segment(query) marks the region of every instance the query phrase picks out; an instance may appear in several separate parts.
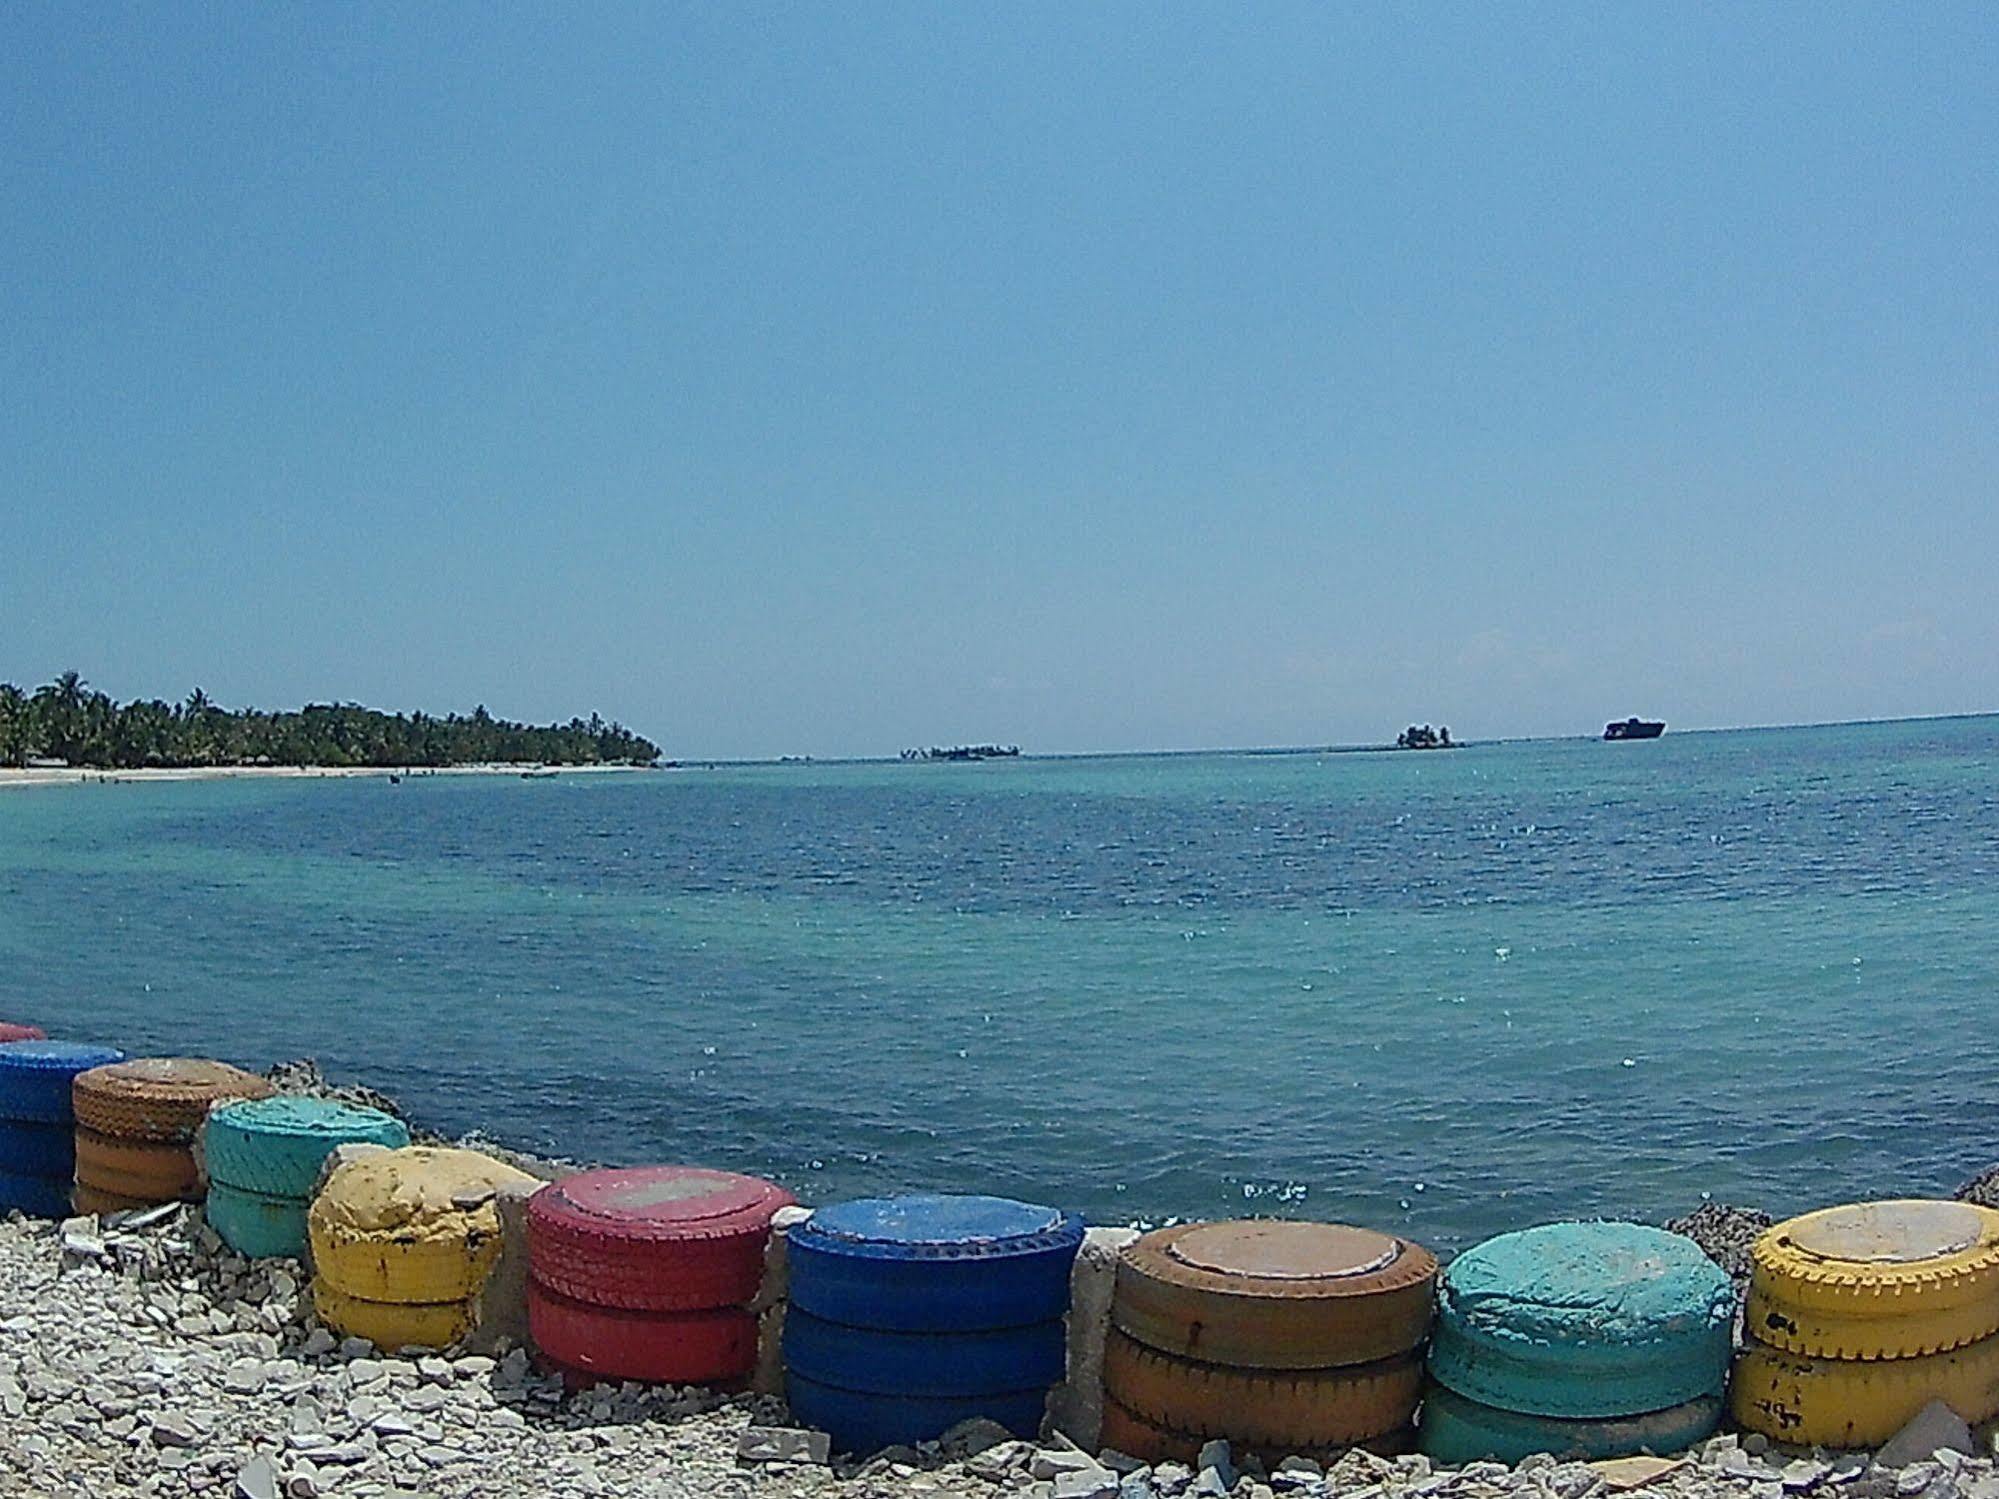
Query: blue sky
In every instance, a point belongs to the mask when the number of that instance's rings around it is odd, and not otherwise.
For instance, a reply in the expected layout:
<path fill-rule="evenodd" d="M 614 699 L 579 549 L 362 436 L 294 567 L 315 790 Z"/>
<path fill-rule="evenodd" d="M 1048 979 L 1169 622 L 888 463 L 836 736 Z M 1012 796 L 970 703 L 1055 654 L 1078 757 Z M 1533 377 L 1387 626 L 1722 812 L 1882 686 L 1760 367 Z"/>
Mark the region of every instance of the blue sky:
<path fill-rule="evenodd" d="M 281 706 L 313 698 L 546 717 L 599 708 L 688 756 L 891 753 L 905 744 L 996 738 L 1052 750 L 1359 742 L 1430 720 L 1466 736 L 1579 732 L 1634 711 L 1693 726 L 1999 709 L 1999 13 L 1988 6 L 869 6 L 853 7 L 36 7 L 0 11 L 0 677 L 32 683 L 73 665 L 109 691 Z"/>

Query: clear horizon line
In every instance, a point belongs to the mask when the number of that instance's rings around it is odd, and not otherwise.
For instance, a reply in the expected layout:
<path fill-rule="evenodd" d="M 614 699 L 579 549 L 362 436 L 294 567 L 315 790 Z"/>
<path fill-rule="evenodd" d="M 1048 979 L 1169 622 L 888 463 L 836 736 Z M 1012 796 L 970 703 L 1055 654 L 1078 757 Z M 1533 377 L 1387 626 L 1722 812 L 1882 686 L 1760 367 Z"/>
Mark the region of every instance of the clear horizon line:
<path fill-rule="evenodd" d="M 1247 745 L 1058 751 L 1021 751 L 1017 758 L 1045 760 L 1224 755 L 1265 755 L 1394 752 L 1398 748 L 1391 742 L 1369 742 L 1337 744 Z M 1762 732 L 1909 723 L 1958 721 L 1999 716 L 1999 708 L 1980 710 L 1793 722 L 1701 725 L 1669 731 L 1672 735 Z M 874 754 L 786 754 L 759 756 L 714 756 L 662 754 L 660 762 L 686 767 L 774 766 L 791 763 L 842 764 L 902 763 L 899 752 Z M 1453 747 L 1601 739 L 1600 732 L 1501 735 L 1453 740 Z"/>

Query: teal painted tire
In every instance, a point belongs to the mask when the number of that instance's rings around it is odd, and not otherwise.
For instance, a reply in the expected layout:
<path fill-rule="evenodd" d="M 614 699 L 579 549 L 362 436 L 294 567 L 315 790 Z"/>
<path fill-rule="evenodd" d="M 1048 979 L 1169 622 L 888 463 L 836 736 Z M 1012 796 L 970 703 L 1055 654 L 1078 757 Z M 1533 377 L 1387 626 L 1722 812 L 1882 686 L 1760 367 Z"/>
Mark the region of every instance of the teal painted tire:
<path fill-rule="evenodd" d="M 409 1131 L 401 1122 L 378 1110 L 305 1097 L 281 1097 L 221 1105 L 209 1114 L 203 1136 L 206 1169 L 210 1180 L 262 1197 L 310 1199 L 328 1153 L 342 1144 L 369 1143 L 396 1149 L 410 1145 Z"/>
<path fill-rule="evenodd" d="M 306 1252 L 308 1201 L 303 1198 L 275 1197 L 244 1191 L 220 1182 L 211 1182 L 205 1208 L 207 1224 L 236 1252 L 250 1258 L 303 1258 Z"/>
<path fill-rule="evenodd" d="M 1538 1452 L 1593 1461 L 1642 1454 L 1673 1456 L 1714 1434 L 1724 1406 L 1718 1397 L 1706 1397 L 1646 1415 L 1598 1420 L 1573 1420 L 1527 1415 L 1486 1406 L 1433 1386 L 1426 1395 L 1420 1422 L 1418 1450 L 1440 1465 L 1458 1466 L 1487 1459 L 1512 1464 Z"/>
<path fill-rule="evenodd" d="M 1690 1239 L 1658 1229 L 1623 1223 L 1563 1223 L 1500 1236 L 1461 1255 L 1443 1274 L 1429 1363 L 1432 1378 L 1452 1392 L 1485 1406 L 1529 1415 L 1588 1420 L 1640 1416 L 1723 1394 L 1729 1369 L 1735 1294 L 1730 1280 Z"/>

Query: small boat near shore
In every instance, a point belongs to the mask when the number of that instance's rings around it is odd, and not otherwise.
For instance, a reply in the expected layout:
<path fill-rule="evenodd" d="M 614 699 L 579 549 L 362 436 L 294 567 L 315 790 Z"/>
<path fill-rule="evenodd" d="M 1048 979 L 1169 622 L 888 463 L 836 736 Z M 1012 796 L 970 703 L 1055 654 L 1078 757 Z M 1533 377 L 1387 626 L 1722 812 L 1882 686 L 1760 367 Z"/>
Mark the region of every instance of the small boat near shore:
<path fill-rule="evenodd" d="M 1663 721 L 1648 721 L 1632 716 L 1624 721 L 1607 723 L 1602 736 L 1605 741 L 1655 739 L 1662 735 L 1666 726 Z"/>

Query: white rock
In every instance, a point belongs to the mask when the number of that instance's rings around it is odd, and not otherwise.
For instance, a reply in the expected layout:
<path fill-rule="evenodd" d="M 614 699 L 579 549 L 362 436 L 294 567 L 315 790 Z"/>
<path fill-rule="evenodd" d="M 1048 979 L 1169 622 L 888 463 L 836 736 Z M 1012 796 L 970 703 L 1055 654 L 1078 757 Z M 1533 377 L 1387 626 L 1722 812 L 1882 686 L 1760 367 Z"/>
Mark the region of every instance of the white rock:
<path fill-rule="evenodd" d="M 745 1429 L 737 1448 L 737 1459 L 742 1462 L 756 1464 L 778 1462 L 823 1465 L 830 1460 L 830 1437 L 823 1432 L 791 1428 L 751 1426 Z"/>
<path fill-rule="evenodd" d="M 156 1446 L 166 1448 L 191 1448 L 199 1438 L 197 1433 L 185 1417 L 169 1413 L 154 1418 L 151 1430 L 151 1438 Z"/>
<path fill-rule="evenodd" d="M 258 1456 L 253 1458 L 238 1471 L 235 1482 L 235 1491 L 239 1499 L 279 1499 L 279 1482 L 277 1473 L 269 1458 Z"/>
<path fill-rule="evenodd" d="M 1877 1453 L 1877 1461 L 1884 1467 L 1897 1468 L 1926 1461 L 1945 1449 L 1969 1456 L 1977 1451 L 1969 1426 L 1959 1414 L 1941 1400 L 1931 1400 Z"/>
<path fill-rule="evenodd" d="M 1088 1454 L 1072 1450 L 1044 1450 L 1035 1454 L 1028 1466 L 1029 1475 L 1036 1480 L 1054 1480 L 1062 1475 L 1099 1469 L 1101 1465 Z"/>

